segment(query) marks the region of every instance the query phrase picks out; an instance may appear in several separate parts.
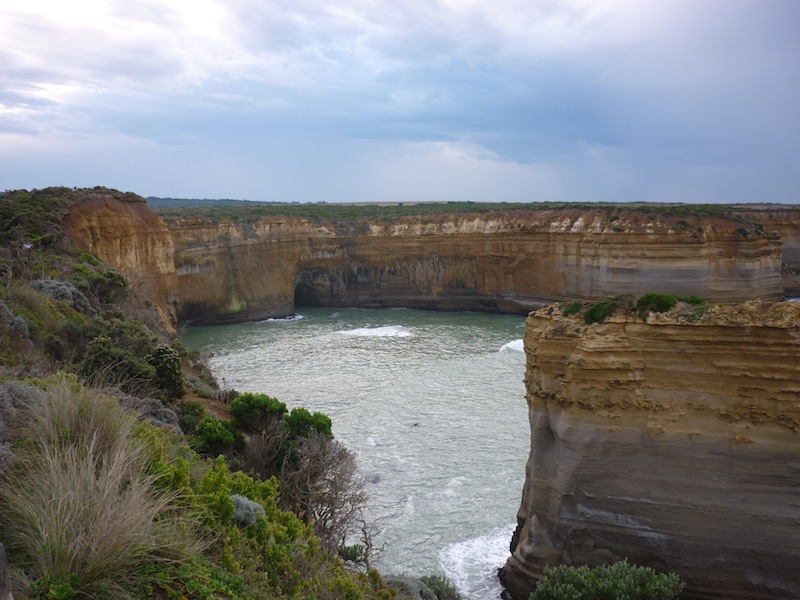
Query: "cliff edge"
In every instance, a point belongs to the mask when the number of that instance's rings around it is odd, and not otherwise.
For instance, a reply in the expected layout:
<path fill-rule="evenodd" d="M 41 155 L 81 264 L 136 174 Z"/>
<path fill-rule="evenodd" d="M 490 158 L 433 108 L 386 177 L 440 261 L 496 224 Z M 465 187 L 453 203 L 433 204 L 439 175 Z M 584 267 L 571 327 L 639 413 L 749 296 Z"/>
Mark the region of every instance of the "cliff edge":
<path fill-rule="evenodd" d="M 512 598 L 526 600 L 545 566 L 561 564 L 596 565 L 627 557 L 631 562 L 678 573 L 688 584 L 682 598 L 785 599 L 800 597 L 800 521 L 800 303 L 749 302 L 735 307 L 712 307 L 703 314 L 685 303 L 664 314 L 650 314 L 645 322 L 635 314 L 614 315 L 605 323 L 587 325 L 579 315 L 563 316 L 563 305 L 551 305 L 528 316 L 525 342 L 527 359 L 526 384 L 532 440 L 517 528 L 512 541 L 512 554 L 502 573 Z"/>

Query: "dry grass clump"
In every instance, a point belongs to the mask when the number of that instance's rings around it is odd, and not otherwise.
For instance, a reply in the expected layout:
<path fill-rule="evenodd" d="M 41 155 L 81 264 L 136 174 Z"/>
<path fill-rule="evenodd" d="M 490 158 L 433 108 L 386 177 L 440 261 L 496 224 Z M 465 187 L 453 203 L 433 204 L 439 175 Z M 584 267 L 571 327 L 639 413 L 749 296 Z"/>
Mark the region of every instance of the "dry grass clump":
<path fill-rule="evenodd" d="M 0 481 L 0 509 L 4 541 L 29 579 L 46 588 L 49 584 L 70 585 L 74 594 L 95 597 L 126 598 L 137 583 L 136 572 L 147 562 L 177 558 L 189 549 L 186 535 L 172 515 L 173 498 L 157 491 L 154 477 L 147 474 L 144 448 L 131 437 L 133 418 L 123 413 L 115 399 L 81 387 L 75 379 L 57 375 L 49 382 L 46 402 L 29 407 L 29 434 L 21 452 L 15 455 L 13 467 Z"/>

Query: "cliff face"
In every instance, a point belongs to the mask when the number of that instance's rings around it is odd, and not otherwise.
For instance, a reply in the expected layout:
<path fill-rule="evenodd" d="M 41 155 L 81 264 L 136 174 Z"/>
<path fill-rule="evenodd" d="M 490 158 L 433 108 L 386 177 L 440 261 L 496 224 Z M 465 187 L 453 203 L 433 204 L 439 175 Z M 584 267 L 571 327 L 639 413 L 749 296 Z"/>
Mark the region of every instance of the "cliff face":
<path fill-rule="evenodd" d="M 767 230 L 777 233 L 782 241 L 782 275 L 784 292 L 789 296 L 800 297 L 800 209 L 795 208 L 791 210 L 762 209 L 743 213 L 743 216 L 760 224 Z"/>
<path fill-rule="evenodd" d="M 800 597 L 800 523 L 800 303 L 753 304 L 713 309 L 700 319 L 653 314 L 646 323 L 634 317 L 614 317 L 604 324 L 586 326 L 579 317 L 563 317 L 559 305 L 543 308 L 528 317 L 525 344 L 527 359 L 526 383 L 532 441 L 512 555 L 503 571 L 514 599 L 526 599 L 544 566 L 559 564 L 599 564 L 619 558 L 680 574 L 689 585 L 683 598 L 767 599 Z"/>
<path fill-rule="evenodd" d="M 559 298 L 594 298 L 659 291 L 688 295 L 696 294 L 713 301 L 732 302 L 759 297 L 778 299 L 783 297 L 780 278 L 781 246 L 778 236 L 744 231 L 740 223 L 723 219 L 688 222 L 679 218 L 651 219 L 632 210 L 613 217 L 601 210 L 521 211 L 496 215 L 441 215 L 373 221 L 317 222 L 299 218 L 264 218 L 252 224 L 215 223 L 205 218 L 179 218 L 168 222 L 175 245 L 175 261 L 180 293 L 178 313 L 180 319 L 213 322 L 292 315 L 296 305 L 352 306 L 372 307 L 395 306 L 449 310 L 477 310 L 522 313 Z"/>
<path fill-rule="evenodd" d="M 699 296 L 713 302 L 736 302 L 755 298 L 782 299 L 781 240 L 777 233 L 727 218 L 655 215 L 629 209 L 573 209 L 499 212 L 495 214 L 435 215 L 330 221 L 290 217 L 266 217 L 245 224 L 188 216 L 164 221 L 149 210 L 144 202 L 126 201 L 106 195 L 90 195 L 70 209 L 64 224 L 77 245 L 90 249 L 129 278 L 142 294 L 178 322 L 231 322 L 292 315 L 298 305 L 383 307 L 394 306 L 448 310 L 470 310 L 523 313 L 555 300 L 603 298 L 623 294 L 640 295 L 651 291 Z"/>
<path fill-rule="evenodd" d="M 122 199 L 106 194 L 90 194 L 69 208 L 63 222 L 63 227 L 75 244 L 94 253 L 122 274 L 142 296 L 154 303 L 166 323 L 176 324 L 175 307 L 178 300 L 178 284 L 174 262 L 174 246 L 172 237 L 164 222 L 148 208 L 144 199 Z"/>

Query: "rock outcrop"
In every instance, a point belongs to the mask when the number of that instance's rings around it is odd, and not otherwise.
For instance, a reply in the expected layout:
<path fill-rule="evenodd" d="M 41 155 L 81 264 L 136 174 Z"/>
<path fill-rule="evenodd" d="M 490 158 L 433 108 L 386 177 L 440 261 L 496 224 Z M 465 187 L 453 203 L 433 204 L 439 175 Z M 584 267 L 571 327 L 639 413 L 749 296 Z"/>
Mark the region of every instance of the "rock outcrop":
<path fill-rule="evenodd" d="M 731 600 L 800 598 L 800 450 L 800 303 L 749 303 L 733 307 L 715 307 L 700 315 L 686 304 L 666 314 L 651 314 L 645 323 L 635 313 L 611 317 L 607 323 L 588 325 L 578 316 L 564 317 L 561 305 L 552 305 L 529 315 L 525 337 L 527 360 L 526 382 L 532 442 L 511 557 L 503 570 L 507 588 L 514 599 L 526 600 L 544 566 L 562 564 L 600 564 L 625 557 L 636 563 L 678 573 L 689 584 L 682 598 L 725 598 Z"/>
<path fill-rule="evenodd" d="M 130 194 L 116 196 L 106 193 L 88 194 L 70 207 L 63 221 L 63 227 L 73 242 L 78 246 L 92 252 L 120 272 L 142 297 L 152 302 L 160 312 L 165 323 L 176 324 L 176 307 L 178 296 L 177 280 L 174 261 L 174 246 L 172 237 L 163 220 L 150 210 L 144 199 Z"/>

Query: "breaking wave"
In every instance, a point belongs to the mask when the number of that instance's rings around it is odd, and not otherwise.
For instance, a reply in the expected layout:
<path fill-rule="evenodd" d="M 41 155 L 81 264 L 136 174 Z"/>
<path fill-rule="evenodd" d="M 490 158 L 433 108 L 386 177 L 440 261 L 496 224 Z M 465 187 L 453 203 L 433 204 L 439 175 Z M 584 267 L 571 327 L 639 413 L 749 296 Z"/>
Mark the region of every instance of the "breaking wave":
<path fill-rule="evenodd" d="M 518 339 L 507 343 L 503 345 L 500 349 L 500 351 L 513 351 L 524 352 L 524 343 L 523 339 Z"/>
<path fill-rule="evenodd" d="M 349 330 L 342 330 L 335 332 L 339 334 L 360 337 L 411 337 L 413 334 L 405 327 L 398 325 L 391 325 L 388 326 L 360 328 Z"/>
<path fill-rule="evenodd" d="M 497 575 L 497 570 L 504 565 L 509 555 L 509 542 L 514 530 L 514 524 L 505 527 L 497 528 L 479 536 L 451 544 L 440 551 L 438 557 L 441 568 L 450 581 L 455 585 L 462 594 L 469 598 L 498 599 L 502 591 Z"/>

